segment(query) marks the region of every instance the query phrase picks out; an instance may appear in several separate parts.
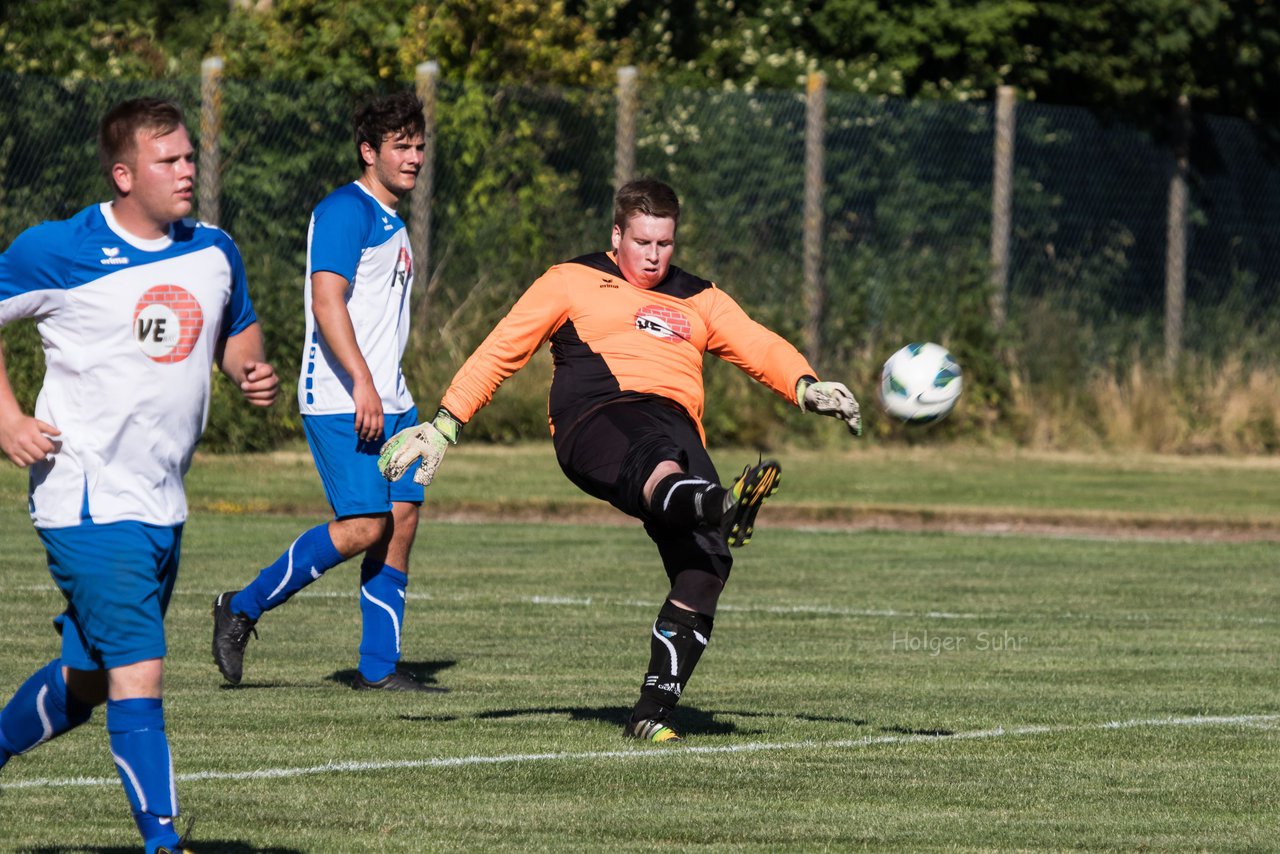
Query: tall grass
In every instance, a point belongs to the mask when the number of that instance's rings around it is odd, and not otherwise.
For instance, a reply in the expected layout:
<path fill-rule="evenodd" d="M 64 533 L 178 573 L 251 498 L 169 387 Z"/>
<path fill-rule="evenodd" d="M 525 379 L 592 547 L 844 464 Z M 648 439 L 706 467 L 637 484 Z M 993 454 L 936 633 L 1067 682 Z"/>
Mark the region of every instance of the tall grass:
<path fill-rule="evenodd" d="M 1014 407 L 1020 427 L 1016 439 L 1031 447 L 1062 449 L 1100 447 L 1109 449 L 1191 454 L 1268 454 L 1280 449 L 1280 370 L 1270 365 L 1252 365 L 1233 355 L 1218 363 L 1202 357 L 1189 357 L 1175 376 L 1169 376 L 1150 360 L 1135 359 L 1117 370 L 1095 372 L 1075 390 L 1020 384 L 1015 388 Z"/>

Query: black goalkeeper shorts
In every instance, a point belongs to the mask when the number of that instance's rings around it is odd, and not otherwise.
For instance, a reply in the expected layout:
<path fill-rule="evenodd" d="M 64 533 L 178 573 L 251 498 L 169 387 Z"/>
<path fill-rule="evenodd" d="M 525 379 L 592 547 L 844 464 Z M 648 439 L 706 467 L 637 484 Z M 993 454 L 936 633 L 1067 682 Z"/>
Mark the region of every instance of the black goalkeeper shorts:
<path fill-rule="evenodd" d="M 642 520 L 646 531 L 658 548 L 668 576 L 673 582 L 678 573 L 691 569 L 705 571 L 727 581 L 733 561 L 723 537 L 714 529 L 676 530 L 662 524 L 649 515 L 643 503 L 643 487 L 656 466 L 663 461 L 675 461 L 686 471 L 714 483 L 721 482 L 694 422 L 680 406 L 657 396 L 637 396 L 605 405 L 584 417 L 562 434 L 558 430 L 555 440 L 557 459 L 566 476 L 587 494 L 608 502 L 626 514 Z"/>

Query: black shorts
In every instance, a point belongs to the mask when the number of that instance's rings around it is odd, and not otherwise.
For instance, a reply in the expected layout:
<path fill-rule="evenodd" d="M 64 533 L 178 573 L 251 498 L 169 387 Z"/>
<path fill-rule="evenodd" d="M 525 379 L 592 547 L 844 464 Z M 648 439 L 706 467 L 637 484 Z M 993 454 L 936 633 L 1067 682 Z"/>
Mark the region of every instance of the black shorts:
<path fill-rule="evenodd" d="M 643 521 L 647 533 L 657 546 L 670 579 L 688 569 L 702 570 L 727 580 L 733 562 L 722 534 L 712 529 L 674 530 L 650 516 L 643 503 L 643 487 L 656 466 L 663 461 L 674 461 L 686 471 L 715 483 L 721 482 L 694 422 L 681 407 L 660 397 L 639 395 L 602 406 L 576 423 L 568 430 L 555 436 L 556 458 L 567 477 L 587 494 L 608 502 L 623 512 Z"/>

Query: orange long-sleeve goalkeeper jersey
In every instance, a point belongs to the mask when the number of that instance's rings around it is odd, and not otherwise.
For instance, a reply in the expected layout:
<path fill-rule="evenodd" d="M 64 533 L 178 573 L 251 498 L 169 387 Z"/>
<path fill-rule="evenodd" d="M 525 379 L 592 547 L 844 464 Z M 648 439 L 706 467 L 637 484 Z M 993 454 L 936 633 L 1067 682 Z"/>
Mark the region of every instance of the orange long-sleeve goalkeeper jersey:
<path fill-rule="evenodd" d="M 804 375 L 816 375 L 806 359 L 785 339 L 751 319 L 732 298 L 714 284 L 672 266 L 661 284 L 648 290 L 628 284 L 611 253 L 596 253 L 554 266 L 532 284 L 456 374 L 441 404 L 464 424 L 486 405 L 502 382 L 526 364 L 543 343 L 550 340 L 554 367 L 548 409 L 552 433 L 569 430 L 581 417 L 610 402 L 638 394 L 655 395 L 674 401 L 692 417 L 702 434 L 701 417 L 704 409 L 703 354 L 708 351 L 735 365 L 795 404 L 797 384 Z"/>

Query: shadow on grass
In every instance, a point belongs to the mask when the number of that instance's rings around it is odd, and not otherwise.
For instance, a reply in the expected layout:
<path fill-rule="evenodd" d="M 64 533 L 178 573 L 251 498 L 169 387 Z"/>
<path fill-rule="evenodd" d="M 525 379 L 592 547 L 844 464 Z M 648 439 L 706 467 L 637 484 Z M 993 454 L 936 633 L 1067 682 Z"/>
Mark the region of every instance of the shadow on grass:
<path fill-rule="evenodd" d="M 453 660 L 439 660 L 435 661 L 401 661 L 396 669 L 408 674 L 424 684 L 439 687 L 436 674 L 455 666 L 457 662 Z M 331 673 L 325 680 L 351 687 L 358 673 L 357 669 L 346 669 Z"/>
<path fill-rule="evenodd" d="M 868 721 L 861 719 L 774 712 L 704 709 L 691 705 L 682 705 L 675 709 L 671 717 L 674 727 L 684 735 L 761 735 L 765 730 L 734 723 L 730 718 L 758 718 L 785 719 L 866 727 Z M 474 720 L 501 720 L 552 715 L 566 716 L 572 721 L 604 724 L 621 729 L 629 719 L 631 708 L 622 706 L 590 707 L 539 707 L 519 709 L 503 709 L 481 712 L 471 716 Z M 457 716 L 433 715 L 401 715 L 398 719 L 413 722 L 443 722 L 458 720 Z"/>
<path fill-rule="evenodd" d="M 455 660 L 401 662 L 396 669 L 408 673 L 418 680 L 429 685 L 437 685 L 435 674 L 457 665 Z M 243 682 L 239 684 L 229 684 L 224 681 L 219 687 L 225 691 L 234 691 L 307 688 L 312 686 L 304 682 L 285 682 L 275 681 Z M 358 671 L 354 669 L 344 669 L 332 673 L 325 677 L 325 681 L 336 683 L 351 688 Z"/>
<path fill-rule="evenodd" d="M 202 840 L 192 840 L 193 849 L 203 854 L 306 854 L 299 849 L 280 847 L 260 847 L 245 842 L 229 840 Z M 120 846 L 101 847 L 85 846 L 43 846 L 18 849 L 18 854 L 137 854 L 141 849 L 137 846 L 126 847 Z"/>

